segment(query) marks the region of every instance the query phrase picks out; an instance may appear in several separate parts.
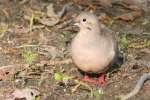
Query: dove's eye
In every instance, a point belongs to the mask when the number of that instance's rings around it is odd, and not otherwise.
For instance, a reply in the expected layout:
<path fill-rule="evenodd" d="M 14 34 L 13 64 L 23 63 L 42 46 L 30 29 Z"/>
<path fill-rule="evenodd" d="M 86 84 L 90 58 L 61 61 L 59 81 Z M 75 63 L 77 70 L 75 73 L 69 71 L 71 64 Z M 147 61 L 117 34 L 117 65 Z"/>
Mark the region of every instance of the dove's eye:
<path fill-rule="evenodd" d="M 83 22 L 86 22 L 86 20 L 87 19 L 83 18 Z"/>

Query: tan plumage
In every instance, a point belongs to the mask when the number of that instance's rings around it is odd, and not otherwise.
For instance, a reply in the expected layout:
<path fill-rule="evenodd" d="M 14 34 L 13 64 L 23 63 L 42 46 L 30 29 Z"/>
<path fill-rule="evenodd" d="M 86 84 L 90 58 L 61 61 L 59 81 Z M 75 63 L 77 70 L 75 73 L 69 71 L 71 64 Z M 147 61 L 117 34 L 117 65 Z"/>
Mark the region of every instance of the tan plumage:
<path fill-rule="evenodd" d="M 77 18 L 78 22 L 77 25 L 79 26 L 80 30 L 73 40 L 72 39 L 71 48 L 72 58 L 74 62 L 77 66 L 80 69 L 85 72 L 94 73 L 103 73 L 114 60 L 116 56 L 117 48 L 117 44 L 115 36 L 113 32 L 105 27 L 102 28 L 102 27 L 98 19 L 94 14 L 87 12 L 82 12 Z"/>

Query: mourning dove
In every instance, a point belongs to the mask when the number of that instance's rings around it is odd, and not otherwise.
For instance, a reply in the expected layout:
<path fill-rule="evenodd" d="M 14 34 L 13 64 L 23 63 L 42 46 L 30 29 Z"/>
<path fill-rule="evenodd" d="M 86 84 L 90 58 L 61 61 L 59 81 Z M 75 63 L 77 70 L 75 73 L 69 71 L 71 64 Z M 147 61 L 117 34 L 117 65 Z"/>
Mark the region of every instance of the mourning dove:
<path fill-rule="evenodd" d="M 71 46 L 71 53 L 73 61 L 79 69 L 85 72 L 86 73 L 97 73 L 97 74 L 99 73 L 100 75 L 98 80 L 94 80 L 90 79 L 88 75 L 86 74 L 85 75 L 83 79 L 85 81 L 86 81 L 97 84 L 101 84 L 105 83 L 104 77 L 104 73 L 108 68 L 111 63 L 112 65 L 112 63 L 116 57 L 117 49 L 117 45 L 116 38 L 113 32 L 107 28 L 99 22 L 98 17 L 93 14 L 94 13 L 86 12 L 82 12 L 76 19 L 76 24 L 80 29 L 80 30 L 77 35 L 76 35 L 72 41 Z"/>

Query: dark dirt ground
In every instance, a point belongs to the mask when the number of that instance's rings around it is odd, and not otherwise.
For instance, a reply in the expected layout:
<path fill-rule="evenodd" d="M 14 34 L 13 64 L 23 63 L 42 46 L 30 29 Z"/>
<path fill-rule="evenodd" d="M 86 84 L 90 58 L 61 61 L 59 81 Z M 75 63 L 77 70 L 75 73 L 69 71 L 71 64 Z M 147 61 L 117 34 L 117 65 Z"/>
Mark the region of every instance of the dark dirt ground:
<path fill-rule="evenodd" d="M 31 87 L 39 91 L 41 95 L 35 100 L 116 100 L 115 97 L 120 95 L 129 93 L 134 87 L 137 81 L 143 73 L 149 72 L 149 68 L 142 64 L 138 64 L 137 62 L 148 61 L 145 63 L 149 63 L 148 55 L 146 51 L 150 51 L 150 16 L 150 12 L 142 13 L 141 16 L 132 21 L 116 20 L 112 18 L 128 12 L 132 12 L 132 10 L 121 7 L 123 6 L 113 4 L 112 7 L 107 7 L 96 5 L 96 9 L 94 12 L 99 16 L 104 13 L 110 18 L 109 22 L 107 19 L 104 24 L 110 28 L 118 34 L 118 38 L 120 51 L 122 53 L 124 61 L 121 65 L 114 65 L 115 68 L 112 69 L 106 73 L 106 79 L 107 83 L 105 87 L 101 87 L 81 82 L 82 75 L 76 68 L 74 64 L 70 61 L 71 57 L 70 58 L 69 48 L 71 40 L 76 34 L 79 29 L 73 26 L 73 17 L 77 14 L 82 10 L 88 10 L 94 8 L 88 6 L 88 2 L 84 1 L 86 3 L 80 4 L 74 3 L 57 25 L 52 26 L 48 26 L 44 25 L 40 28 L 41 23 L 40 23 L 35 19 L 33 22 L 32 27 L 36 26 L 38 27 L 27 32 L 31 23 L 31 17 L 33 13 L 39 13 L 38 17 L 42 13 L 46 14 L 46 8 L 50 3 L 54 3 L 54 8 L 57 12 L 61 10 L 65 4 L 73 1 L 69 0 L 32 0 L 24 3 L 20 3 L 25 0 L 0 0 L 0 66 L 5 67 L 9 65 L 16 67 L 16 64 L 23 64 L 20 69 L 11 70 L 8 68 L 6 72 L 2 74 L 0 70 L 1 75 L 0 76 L 1 79 L 0 84 L 0 92 L 2 96 L 1 100 L 5 99 L 4 95 L 11 93 L 17 88 Z M 131 98 L 131 100 L 150 100 L 150 81 L 147 81 L 142 89 L 137 95 Z M 54 73 L 60 73 L 63 80 L 58 82 L 57 79 L 54 79 Z M 38 55 L 30 59 L 30 58 L 27 52 Z M 96 94 L 98 90 L 103 90 L 103 96 Z M 25 68 L 24 64 L 29 64 L 31 65 Z M 65 25 L 63 23 L 68 21 L 71 20 L 71 21 Z M 31 63 L 26 59 L 33 60 Z"/>

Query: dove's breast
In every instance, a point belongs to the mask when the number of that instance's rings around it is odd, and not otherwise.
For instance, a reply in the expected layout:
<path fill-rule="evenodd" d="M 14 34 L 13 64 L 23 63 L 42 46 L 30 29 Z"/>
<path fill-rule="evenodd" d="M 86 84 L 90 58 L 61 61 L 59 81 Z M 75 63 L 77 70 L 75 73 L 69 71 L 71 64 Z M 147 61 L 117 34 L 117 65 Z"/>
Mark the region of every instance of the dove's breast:
<path fill-rule="evenodd" d="M 113 46 L 113 43 L 109 43 L 109 41 L 106 41 L 97 37 L 87 36 L 87 35 L 83 37 L 84 36 L 79 36 L 77 35 L 72 42 L 71 47 L 72 58 L 74 62 L 77 66 L 80 69 L 86 72 L 93 72 L 95 73 L 102 72 L 107 69 L 108 66 L 112 61 L 114 59 L 115 53 Z"/>

